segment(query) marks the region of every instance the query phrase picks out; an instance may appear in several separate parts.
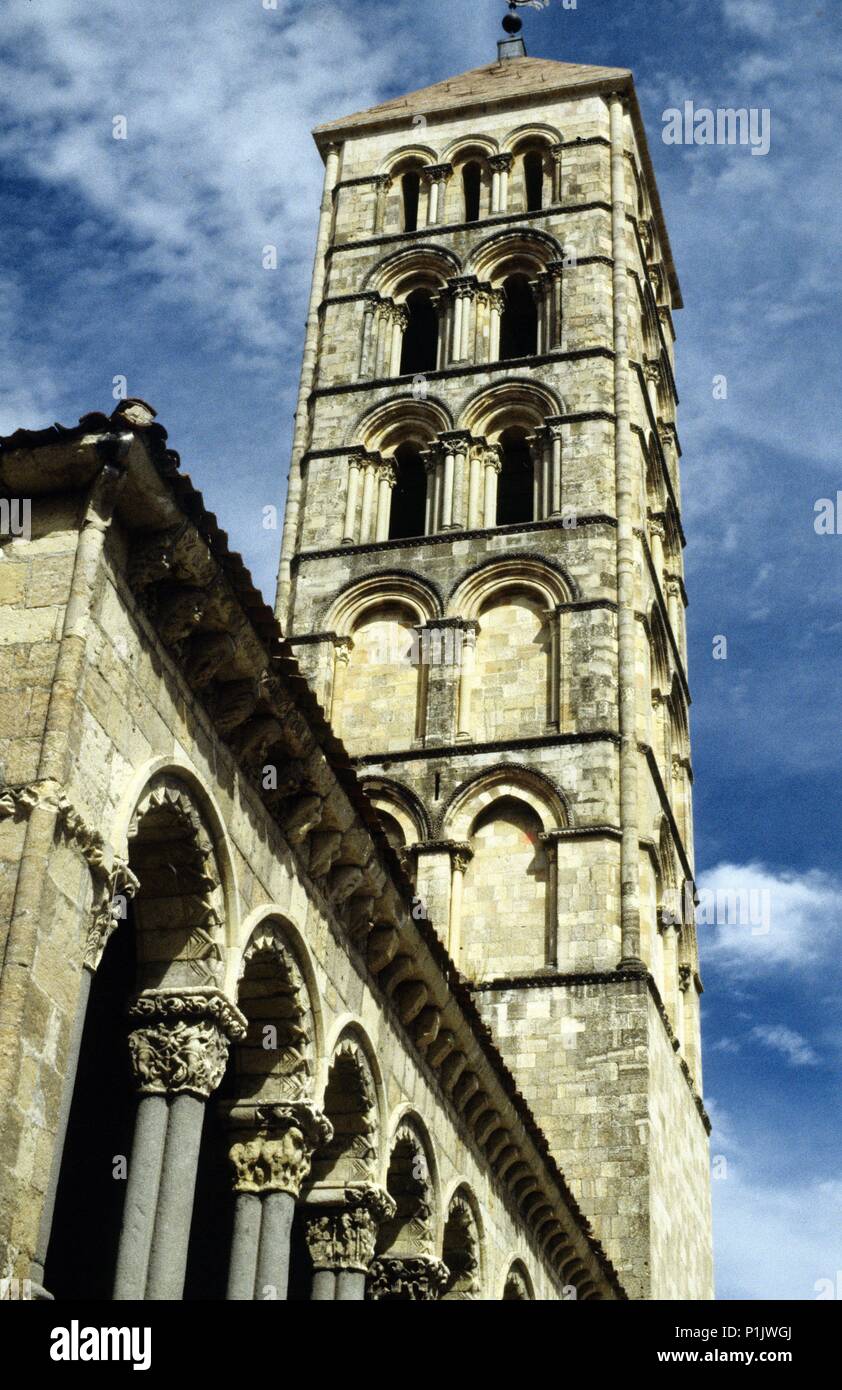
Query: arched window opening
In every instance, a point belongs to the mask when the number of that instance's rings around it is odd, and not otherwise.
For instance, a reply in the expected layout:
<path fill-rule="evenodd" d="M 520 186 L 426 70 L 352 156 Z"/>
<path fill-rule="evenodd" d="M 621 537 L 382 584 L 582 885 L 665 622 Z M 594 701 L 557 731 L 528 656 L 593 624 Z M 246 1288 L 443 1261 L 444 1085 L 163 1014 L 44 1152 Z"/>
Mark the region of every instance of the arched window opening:
<path fill-rule="evenodd" d="M 508 277 L 504 283 L 504 306 L 502 315 L 500 345 L 500 361 L 536 355 L 537 351 L 538 331 L 538 310 L 527 275 L 515 274 Z"/>
<path fill-rule="evenodd" d="M 481 1288 L 480 1281 L 479 1240 L 474 1214 L 465 1197 L 457 1197 L 451 1205 L 444 1231 L 442 1258 L 448 1270 L 448 1280 L 443 1298 L 450 1301 L 475 1299 L 480 1297 Z"/>
<path fill-rule="evenodd" d="M 481 170 L 479 162 L 473 160 L 465 164 L 462 171 L 463 194 L 464 200 L 464 216 L 466 222 L 474 222 L 479 220 L 480 214 L 481 184 Z"/>
<path fill-rule="evenodd" d="M 519 524 L 532 521 L 534 517 L 533 465 L 525 431 L 514 427 L 505 431 L 501 439 L 502 466 L 498 482 L 497 513 L 497 525 Z"/>
<path fill-rule="evenodd" d="M 424 534 L 425 526 L 426 491 L 426 476 L 423 462 L 418 448 L 413 444 L 403 444 L 396 450 L 397 480 L 392 493 L 389 538 L 394 539 L 413 537 Z"/>
<path fill-rule="evenodd" d="M 531 1301 L 532 1297 L 525 1272 L 520 1266 L 513 1266 L 507 1277 L 503 1295 L 503 1300 L 522 1301 Z"/>
<path fill-rule="evenodd" d="M 540 150 L 529 150 L 524 157 L 523 164 L 526 204 L 527 211 L 541 210 L 543 206 L 543 187 L 544 167 L 543 156 Z"/>
<path fill-rule="evenodd" d="M 438 318 L 429 289 L 417 289 L 407 297 L 406 306 L 409 317 L 404 333 L 400 366 L 400 375 L 414 375 L 435 370 L 437 365 L 438 345 Z"/>
<path fill-rule="evenodd" d="M 416 170 L 410 170 L 403 174 L 401 182 L 403 206 L 403 226 L 405 232 L 412 232 L 417 230 L 420 193 L 420 173 Z"/>

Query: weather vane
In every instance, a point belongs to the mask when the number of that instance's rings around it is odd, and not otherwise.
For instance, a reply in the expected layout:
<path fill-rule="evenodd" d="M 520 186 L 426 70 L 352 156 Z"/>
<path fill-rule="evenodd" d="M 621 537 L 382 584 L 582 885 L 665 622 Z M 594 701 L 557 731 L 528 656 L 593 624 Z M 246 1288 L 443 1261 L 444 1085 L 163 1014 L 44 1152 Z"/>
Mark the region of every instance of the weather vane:
<path fill-rule="evenodd" d="M 542 10 L 548 6 L 550 0 L 508 0 L 509 13 L 503 18 L 502 25 L 506 33 L 513 37 L 522 30 L 523 22 L 515 13 L 519 8 L 526 7 Z"/>

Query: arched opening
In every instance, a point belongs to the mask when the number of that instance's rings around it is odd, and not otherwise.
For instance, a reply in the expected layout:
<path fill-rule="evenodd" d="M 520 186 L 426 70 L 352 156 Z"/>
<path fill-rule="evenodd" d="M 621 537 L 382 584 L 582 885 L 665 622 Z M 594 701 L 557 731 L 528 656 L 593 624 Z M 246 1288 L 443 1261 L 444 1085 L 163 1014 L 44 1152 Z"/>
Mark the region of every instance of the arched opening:
<path fill-rule="evenodd" d="M 480 216 L 480 208 L 482 177 L 480 163 L 474 159 L 464 165 L 462 172 L 463 195 L 464 203 L 464 221 L 469 222 L 478 221 Z"/>
<path fill-rule="evenodd" d="M 448 1270 L 448 1279 L 443 1298 L 451 1301 L 478 1299 L 481 1294 L 481 1282 L 479 1236 L 474 1214 L 468 1201 L 464 1196 L 457 1195 L 451 1204 L 444 1230 L 442 1258 Z"/>
<path fill-rule="evenodd" d="M 139 804 L 129 834 L 129 868 L 139 887 L 107 941 L 91 984 L 45 1270 L 46 1287 L 58 1298 L 108 1299 L 112 1296 L 139 1092 L 131 1064 L 132 1048 L 137 1036 L 125 1013 L 128 1000 L 145 989 L 218 986 L 222 959 L 222 893 L 213 845 L 184 785 L 164 774 L 148 787 Z"/>
<path fill-rule="evenodd" d="M 91 985 L 67 1131 L 45 1272 L 45 1285 L 57 1301 L 80 1298 L 101 1301 L 111 1299 L 120 1232 L 127 1165 L 130 1156 L 135 1107 L 135 1088 L 131 1073 L 127 1040 L 126 1004 L 135 987 L 137 967 L 133 913 L 129 907 L 129 918 L 111 936 Z"/>
<path fill-rule="evenodd" d="M 402 1125 L 396 1136 L 390 1159 L 386 1183 L 387 1190 L 395 1202 L 395 1215 L 381 1225 L 378 1234 L 377 1253 L 409 1256 L 433 1253 L 433 1203 L 432 1182 L 427 1158 L 422 1143 L 409 1126 Z"/>
<path fill-rule="evenodd" d="M 530 211 L 541 210 L 543 206 L 543 191 L 544 169 L 543 155 L 540 150 L 528 150 L 524 156 L 523 161 L 523 169 L 526 209 Z"/>
<path fill-rule="evenodd" d="M 397 477 L 395 486 L 392 492 L 389 538 L 396 539 L 423 535 L 425 530 L 426 490 L 426 473 L 419 449 L 411 442 L 399 446 L 395 453 Z"/>
<path fill-rule="evenodd" d="M 429 290 L 421 288 L 410 293 L 405 302 L 409 317 L 404 333 L 400 367 L 400 375 L 413 375 L 436 370 L 437 365 L 438 343 L 438 316 Z"/>
<path fill-rule="evenodd" d="M 403 229 L 407 232 L 417 231 L 420 194 L 420 173 L 416 170 L 409 170 L 402 175 L 401 183 L 403 210 Z"/>
<path fill-rule="evenodd" d="M 502 464 L 498 482 L 496 525 L 514 525 L 532 521 L 534 517 L 534 490 L 532 458 L 524 429 L 510 426 L 502 435 L 500 441 Z"/>
<path fill-rule="evenodd" d="M 392 848 L 398 851 L 404 848 L 406 844 L 406 837 L 402 827 L 395 818 L 383 809 L 378 807 L 378 815 L 380 819 L 388 841 Z"/>
<path fill-rule="evenodd" d="M 331 1066 L 324 1098 L 323 1111 L 333 1127 L 333 1138 L 313 1160 L 313 1183 L 327 1183 L 336 1187 L 351 1182 L 373 1181 L 376 1175 L 377 1155 L 377 1121 L 376 1098 L 372 1078 L 359 1046 L 349 1039 L 338 1048 Z"/>
<path fill-rule="evenodd" d="M 500 361 L 532 356 L 537 353 L 538 329 L 538 309 L 528 278 L 525 274 L 513 274 L 506 279 L 503 286 L 504 302 L 501 324 L 500 347 Z"/>
<path fill-rule="evenodd" d="M 547 888 L 549 869 L 546 852 L 540 838 L 543 826 L 536 812 L 525 802 L 513 797 L 501 797 L 483 810 L 475 820 L 469 839 L 474 854 L 465 874 L 463 896 L 460 970 L 469 980 L 478 981 L 531 973 L 544 967 L 547 957 Z"/>
<path fill-rule="evenodd" d="M 503 1300 L 520 1301 L 531 1301 L 533 1297 L 529 1280 L 525 1270 L 519 1262 L 511 1267 L 506 1279 L 503 1296 Z"/>

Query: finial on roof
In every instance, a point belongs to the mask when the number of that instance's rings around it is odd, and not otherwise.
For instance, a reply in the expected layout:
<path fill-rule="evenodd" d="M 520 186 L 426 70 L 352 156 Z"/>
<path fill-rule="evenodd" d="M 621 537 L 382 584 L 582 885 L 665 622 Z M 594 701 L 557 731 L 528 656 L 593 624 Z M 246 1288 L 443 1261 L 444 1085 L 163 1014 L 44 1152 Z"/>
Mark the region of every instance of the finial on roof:
<path fill-rule="evenodd" d="M 509 13 L 502 19 L 502 26 L 508 38 L 498 41 L 498 57 L 500 61 L 526 56 L 525 43 L 521 34 L 523 23 L 516 13 L 517 9 L 526 6 L 537 9 L 544 9 L 549 0 L 508 0 Z"/>

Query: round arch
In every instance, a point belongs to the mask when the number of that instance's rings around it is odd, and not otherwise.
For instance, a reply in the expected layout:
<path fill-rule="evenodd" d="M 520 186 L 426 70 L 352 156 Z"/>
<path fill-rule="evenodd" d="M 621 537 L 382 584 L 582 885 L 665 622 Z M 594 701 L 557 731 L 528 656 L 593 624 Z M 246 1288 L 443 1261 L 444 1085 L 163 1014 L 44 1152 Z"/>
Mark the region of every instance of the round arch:
<path fill-rule="evenodd" d="M 499 142 L 492 137 L 479 134 L 466 134 L 455 139 L 444 150 L 442 154 L 442 162 L 454 164 L 473 158 L 487 158 L 499 152 Z"/>
<path fill-rule="evenodd" d="M 418 288 L 442 289 L 449 278 L 461 274 L 462 262 L 454 252 L 431 244 L 420 244 L 411 248 L 404 248 L 385 257 L 372 268 L 363 282 L 363 290 L 375 290 L 384 296 L 404 300 L 411 291 Z"/>
<path fill-rule="evenodd" d="M 385 778 L 362 779 L 362 787 L 377 810 L 383 810 L 397 822 L 404 834 L 406 844 L 421 843 L 430 838 L 432 832 L 426 811 L 418 796 L 400 784 Z"/>
<path fill-rule="evenodd" d="M 125 860 L 129 859 L 129 843 L 131 827 L 137 816 L 137 810 L 148 787 L 158 778 L 170 777 L 183 784 L 194 800 L 214 851 L 224 900 L 225 940 L 226 955 L 236 951 L 240 933 L 240 901 L 231 842 L 220 807 L 213 794 L 192 765 L 176 756 L 164 755 L 150 760 L 134 773 L 118 803 L 114 819 L 112 841 L 116 855 Z"/>
<path fill-rule="evenodd" d="M 404 1132 L 408 1131 L 414 1139 L 426 1162 L 429 1178 L 430 1206 L 430 1229 L 434 1251 L 440 1249 L 443 1230 L 443 1210 L 441 1198 L 441 1181 L 436 1153 L 427 1125 L 417 1110 L 408 1101 L 397 1106 L 390 1116 L 387 1132 L 387 1171 L 396 1144 Z"/>
<path fill-rule="evenodd" d="M 317 975 L 309 949 L 298 927 L 278 906 L 270 903 L 254 908 L 242 923 L 240 946 L 232 955 L 226 980 L 226 992 L 235 999 L 246 966 L 248 952 L 252 943 L 257 943 L 261 933 L 271 931 L 276 932 L 280 943 L 288 950 L 300 973 L 306 993 L 313 1034 L 313 1070 L 311 1086 L 312 1092 L 322 1094 L 326 1080 L 325 1059 L 325 1028 Z"/>
<path fill-rule="evenodd" d="M 563 248 L 555 238 L 546 232 L 524 228 L 496 232 L 474 248 L 466 263 L 465 273 L 474 274 L 481 280 L 498 285 L 511 274 L 523 274 L 534 276 L 545 271 L 550 263 L 563 258 Z"/>
<path fill-rule="evenodd" d="M 379 173 L 392 175 L 403 172 L 405 168 L 417 165 L 435 164 L 439 161 L 436 152 L 432 147 L 420 144 L 415 144 L 402 147 L 390 153 L 383 161 L 378 171 Z"/>
<path fill-rule="evenodd" d="M 533 1283 L 530 1275 L 522 1259 L 514 1259 L 504 1274 L 500 1296 L 501 1300 L 533 1301 L 535 1296 Z"/>
<path fill-rule="evenodd" d="M 457 789 L 446 806 L 443 816 L 443 838 L 461 843 L 469 841 L 472 828 L 478 816 L 497 801 L 514 800 L 524 803 L 536 814 L 544 832 L 567 827 L 570 823 L 568 803 L 562 792 L 542 775 L 523 767 L 503 763 L 496 768 L 481 773 Z"/>
<path fill-rule="evenodd" d="M 418 399 L 409 394 L 399 396 L 364 413 L 355 423 L 346 442 L 349 447 L 362 446 L 369 450 L 389 452 L 404 442 L 431 443 L 439 434 L 453 429 L 453 418 L 446 406 L 434 398 Z"/>
<path fill-rule="evenodd" d="M 457 427 L 485 437 L 491 442 L 496 442 L 506 429 L 512 427 L 536 428 L 543 425 L 548 416 L 565 414 L 564 403 L 554 390 L 544 385 L 539 385 L 525 378 L 509 378 L 490 387 L 482 388 L 467 399 L 459 412 Z"/>
<path fill-rule="evenodd" d="M 564 574 L 542 561 L 530 556 L 513 556 L 490 561 L 471 571 L 458 582 L 447 603 L 446 615 L 472 620 L 478 618 L 482 608 L 492 597 L 515 592 L 529 592 L 549 611 L 570 600 L 574 589 Z"/>
<path fill-rule="evenodd" d="M 362 1022 L 354 1014 L 346 1013 L 335 1020 L 327 1035 L 325 1049 L 324 1085 L 316 1094 L 316 1104 L 327 1113 L 331 1072 L 338 1058 L 346 1058 L 359 1069 L 362 1076 L 367 1077 L 371 1087 L 374 1131 L 372 1141 L 376 1154 L 372 1172 L 368 1179 L 384 1186 L 388 1157 L 388 1148 L 385 1141 L 387 1108 L 385 1088 L 376 1050 Z"/>
<path fill-rule="evenodd" d="M 476 1240 L 476 1254 L 477 1268 L 473 1278 L 477 1286 L 476 1296 L 481 1299 L 487 1287 L 488 1279 L 485 1229 L 480 1204 L 469 1182 L 464 1178 L 457 1178 L 449 1184 L 442 1203 L 443 1223 L 443 1240 L 442 1257 L 446 1264 L 448 1252 L 445 1246 L 448 1226 L 452 1216 L 461 1206 L 469 1213 Z"/>
<path fill-rule="evenodd" d="M 543 143 L 548 146 L 562 142 L 562 134 L 558 129 L 548 124 L 539 122 L 531 122 L 518 127 L 507 135 L 501 143 L 501 150 L 505 152 L 518 153 L 527 145 Z"/>
<path fill-rule="evenodd" d="M 324 617 L 328 629 L 344 636 L 350 635 L 370 608 L 384 605 L 393 605 L 408 610 L 419 625 L 428 622 L 441 615 L 441 601 L 431 587 L 411 574 L 386 572 L 366 579 L 354 581 L 337 595 Z"/>

